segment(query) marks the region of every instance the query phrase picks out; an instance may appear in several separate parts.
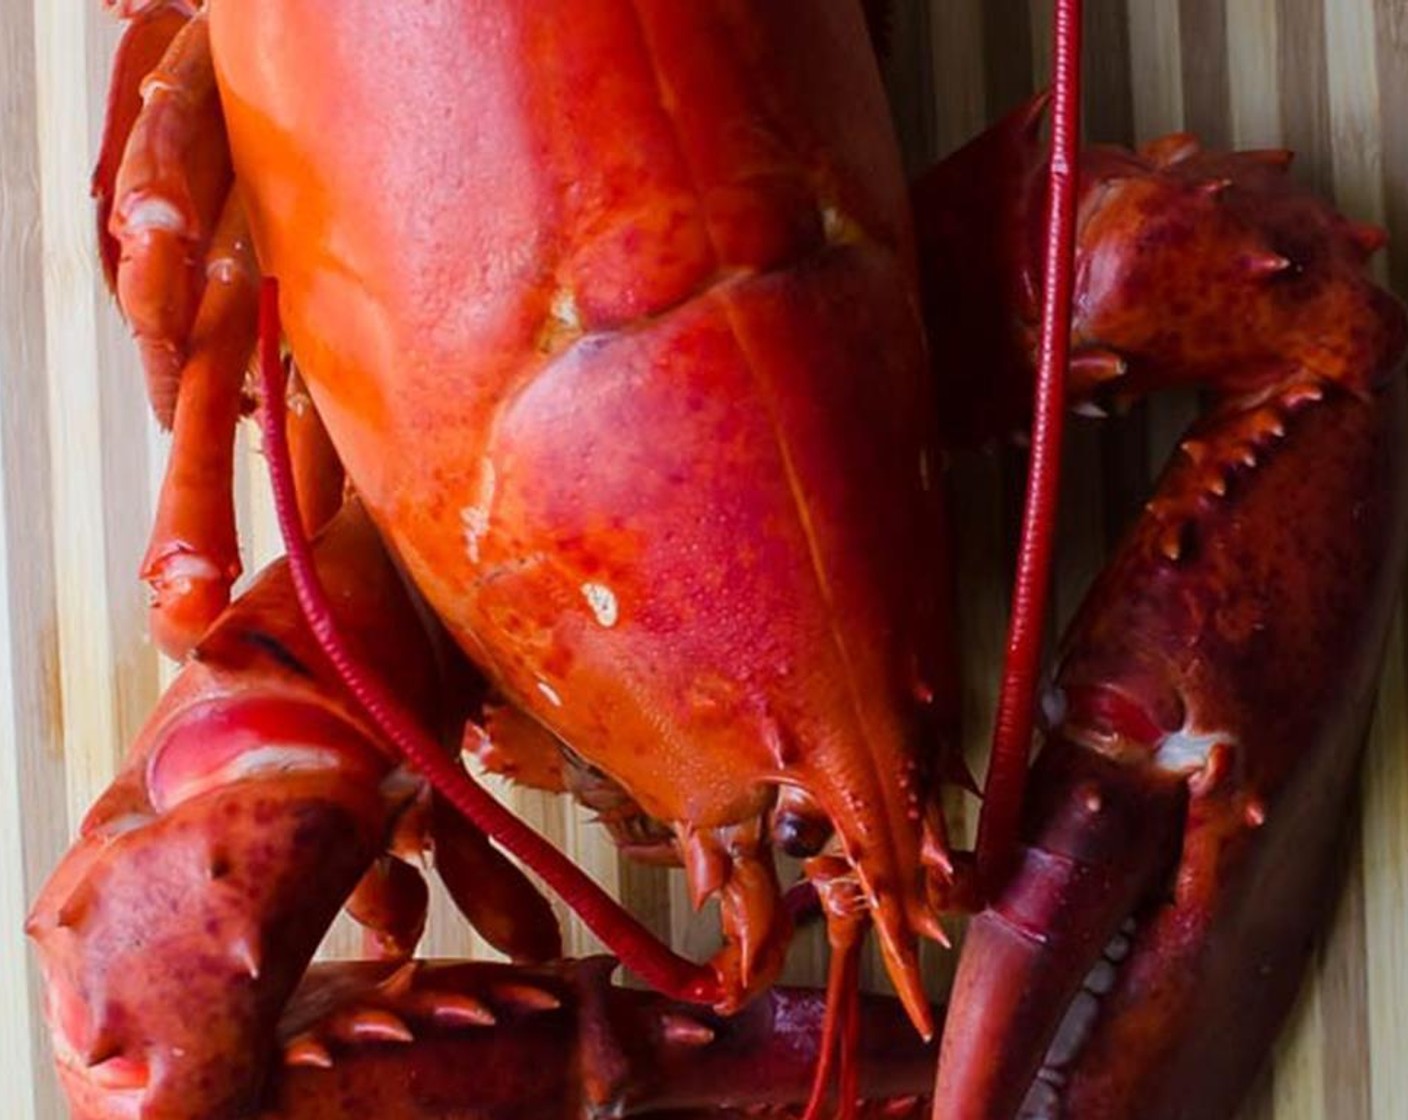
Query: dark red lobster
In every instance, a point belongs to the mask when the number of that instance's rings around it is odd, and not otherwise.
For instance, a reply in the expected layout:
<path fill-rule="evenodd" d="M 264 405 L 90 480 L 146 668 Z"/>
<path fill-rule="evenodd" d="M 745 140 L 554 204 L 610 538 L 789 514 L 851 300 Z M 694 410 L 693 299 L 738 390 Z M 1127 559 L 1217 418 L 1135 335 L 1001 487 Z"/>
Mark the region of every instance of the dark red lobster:
<path fill-rule="evenodd" d="M 1078 4 L 1060 3 L 1052 162 L 1037 151 L 1038 109 L 1025 108 L 921 180 L 909 206 L 859 3 L 801 0 L 345 3 L 214 0 L 199 13 L 173 1 L 117 6 L 130 18 L 97 182 L 105 260 L 141 346 L 158 415 L 175 423 L 174 455 L 148 570 L 158 593 L 154 628 L 172 652 L 196 651 L 180 689 L 245 689 L 219 655 L 247 600 L 209 629 L 237 569 L 227 476 L 254 330 L 254 270 L 280 282 L 265 289 L 262 406 L 296 587 L 312 631 L 291 620 L 263 650 L 278 719 L 211 723 L 209 756 L 159 718 L 34 911 L 61 1060 L 79 1116 L 322 1115 L 276 1099 L 293 1081 L 264 1076 L 280 1012 L 336 904 L 349 894 L 395 956 L 415 941 L 418 889 L 378 853 L 442 826 L 481 861 L 455 895 L 477 922 L 502 914 L 516 956 L 551 955 L 538 897 L 476 829 L 504 845 L 570 901 L 628 967 L 666 996 L 735 1013 L 776 978 L 792 925 L 769 849 L 802 856 L 834 946 L 827 1015 L 806 1052 L 822 1064 L 806 1113 L 820 1116 L 839 1055 L 838 1115 L 914 1084 L 863 1084 L 853 1053 L 867 1014 L 854 996 L 857 944 L 873 924 L 903 1007 L 922 1033 L 933 1023 L 914 952 L 949 910 L 975 909 L 943 1037 L 933 1111 L 942 1117 L 1219 1117 L 1233 1110 L 1286 1011 L 1333 883 L 1333 841 L 1347 805 L 1405 544 L 1403 311 L 1364 268 L 1382 237 L 1342 218 L 1285 177 L 1285 153 L 1206 154 L 1188 137 L 1166 137 L 1139 154 L 1074 148 Z M 359 502 L 337 524 L 368 517 L 491 693 L 466 742 L 489 764 L 609 802 L 615 830 L 654 858 L 679 859 L 697 898 L 720 895 L 726 946 L 704 967 L 676 958 L 472 784 L 434 733 L 485 697 L 434 685 L 375 628 L 416 629 L 365 613 L 347 528 L 327 532 L 341 594 L 321 593 L 302 535 L 341 501 L 343 467 Z M 1042 351 L 1029 508 L 1010 642 L 1013 653 L 975 860 L 949 847 L 938 795 L 965 772 L 956 756 L 957 674 L 942 500 L 944 443 L 994 437 L 1025 421 L 1034 350 Z M 1067 634 L 1042 702 L 1047 739 L 1027 780 L 1063 381 L 1074 405 L 1106 410 L 1162 384 L 1199 384 L 1215 395 Z M 292 1047 L 304 1066 L 343 1060 L 324 1039 L 389 1046 L 408 1087 L 452 1059 L 409 1023 L 481 998 L 469 972 L 422 991 L 405 971 Z M 290 813 L 329 782 L 357 802 L 358 853 L 294 844 L 274 859 L 260 833 L 235 855 L 213 806 L 260 781 Z M 207 1033 L 182 999 L 149 1000 L 122 985 L 167 968 L 181 991 L 204 992 L 156 943 L 193 954 L 219 947 L 207 1007 L 231 1008 L 238 1029 Z M 601 1110 L 595 1066 L 579 1059 L 565 1114 Z M 481 1107 L 472 1086 L 404 1104 L 407 1117 Z M 257 893 L 346 860 L 318 899 Z M 304 387 L 285 426 L 278 319 Z M 143 828 L 165 827 L 206 845 L 188 866 Z M 727 1075 L 700 1106 L 766 1105 Z M 434 797 L 401 776 L 390 741 L 443 791 Z M 167 893 L 137 887 L 168 860 L 185 869 Z M 584 1054 L 599 1025 L 588 1015 L 559 1053 Z M 283 692 L 296 677 L 299 704 L 332 716 L 288 715 Z M 316 742 L 284 770 L 274 745 Z M 492 1115 L 546 1114 L 526 1095 Z M 381 1091 L 351 1074 L 334 1097 Z M 685 1014 L 639 996 L 650 1017 Z"/>

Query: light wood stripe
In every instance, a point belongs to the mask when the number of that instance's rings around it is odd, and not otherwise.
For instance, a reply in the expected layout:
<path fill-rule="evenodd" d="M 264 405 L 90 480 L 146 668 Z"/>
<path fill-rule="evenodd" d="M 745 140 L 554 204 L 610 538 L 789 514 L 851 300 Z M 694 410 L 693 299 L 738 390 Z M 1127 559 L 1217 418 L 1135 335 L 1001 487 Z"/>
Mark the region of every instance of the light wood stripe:
<path fill-rule="evenodd" d="M 87 191 L 115 25 L 94 1 L 13 0 L 0 6 L 0 491 L 0 925 L 11 934 L 0 938 L 0 1077 L 7 1116 L 51 1120 L 62 1117 L 42 1037 L 32 965 L 17 934 L 28 903 L 171 672 L 144 641 L 145 597 L 134 581 L 166 446 L 147 413 L 134 355 L 96 275 Z M 1355 218 L 1384 222 L 1397 237 L 1384 267 L 1408 291 L 1408 131 L 1400 126 L 1408 96 L 1408 7 L 1400 0 L 1102 0 L 1088 5 L 1085 128 L 1092 139 L 1132 142 L 1188 126 L 1213 143 L 1299 148 L 1298 175 L 1330 191 Z M 1243 1113 L 1243 1120 L 1399 1120 L 1408 1096 L 1408 702 L 1402 625 L 1396 633 L 1363 783 L 1364 814 L 1341 903 L 1287 1037 Z M 894 49 L 886 75 L 910 167 L 918 169 L 1027 96 L 1049 73 L 1049 0 L 897 0 Z M 1194 407 L 1192 397 L 1138 409 L 1122 426 L 1078 425 L 1072 434 L 1063 523 L 1072 536 L 1060 555 L 1053 616 L 1065 620 Z M 957 467 L 967 750 L 979 767 L 986 748 L 1006 619 L 1007 550 L 1018 510 L 1018 455 L 964 457 Z M 542 794 L 499 787 L 499 795 L 694 957 L 717 947 L 717 912 L 691 913 L 680 874 L 624 866 L 607 840 L 576 810 Z M 279 551 L 256 435 L 245 432 L 239 476 L 241 526 L 249 572 Z M 488 953 L 441 900 L 426 946 L 432 954 Z M 788 980 L 818 980 L 825 967 L 824 937 L 812 930 L 792 956 Z M 344 922 L 328 944 L 332 952 L 355 952 L 359 935 Z M 957 835 L 971 835 L 974 804 L 955 797 Z M 566 936 L 573 952 L 594 951 L 595 941 L 573 921 Z M 951 969 L 952 957 L 925 952 L 936 981 Z M 864 974 L 883 981 L 872 956 Z"/>
<path fill-rule="evenodd" d="M 19 933 L 30 899 L 66 845 L 65 778 L 62 756 L 52 528 L 48 495 L 49 449 L 43 417 L 45 400 L 42 272 L 41 215 L 38 127 L 34 111 L 36 67 L 32 10 L 22 3 L 0 7 L 0 217 L 0 639 L 0 900 L 0 1084 L 4 1084 L 7 1109 L 21 1120 L 50 1120 L 60 1115 L 60 1103 L 40 1022 L 40 994 L 26 945 Z"/>

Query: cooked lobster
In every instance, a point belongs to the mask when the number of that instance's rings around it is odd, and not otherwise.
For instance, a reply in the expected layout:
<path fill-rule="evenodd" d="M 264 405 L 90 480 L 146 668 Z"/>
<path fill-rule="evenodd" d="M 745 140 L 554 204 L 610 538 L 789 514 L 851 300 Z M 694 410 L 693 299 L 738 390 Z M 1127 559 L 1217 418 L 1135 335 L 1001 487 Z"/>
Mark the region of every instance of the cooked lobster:
<path fill-rule="evenodd" d="M 307 527 L 340 502 L 344 477 L 442 625 L 487 677 L 494 719 L 478 712 L 467 741 L 486 762 L 553 787 L 588 772 L 621 833 L 684 865 L 695 897 L 721 896 L 726 947 L 704 967 L 675 959 L 473 790 L 435 737 L 445 698 L 422 699 L 394 654 L 386 687 L 361 662 L 388 660 L 340 598 L 320 599 L 294 532 L 291 568 L 321 648 L 317 685 L 383 768 L 388 737 L 586 915 L 627 966 L 667 994 L 733 1013 L 775 980 L 792 924 L 769 849 L 803 857 L 835 947 L 822 1064 L 855 1040 L 855 946 L 872 924 L 903 1007 L 922 1033 L 933 1025 L 914 950 L 949 911 L 975 910 L 944 1034 L 934 1105 L 943 1117 L 1228 1115 L 1283 1018 L 1325 901 L 1405 544 L 1403 310 L 1365 268 L 1382 237 L 1343 219 L 1285 176 L 1285 153 L 1211 154 L 1176 136 L 1136 153 L 1095 150 L 1048 165 L 1034 142 L 1040 111 L 1026 107 L 906 191 L 858 4 L 775 1 L 377 4 L 213 0 L 206 8 L 132 3 L 97 180 L 105 262 L 139 341 L 158 417 L 175 423 L 174 453 L 147 572 L 158 590 L 153 631 L 204 666 L 238 565 L 227 475 L 255 327 L 255 270 L 279 281 L 277 317 L 266 293 L 262 366 L 280 368 L 278 320 L 298 371 L 294 490 Z M 1043 705 L 1047 735 L 1024 797 L 1026 698 L 990 781 L 977 863 L 949 846 L 939 792 L 965 775 L 956 754 L 957 677 L 941 466 L 949 446 L 1003 435 L 1026 420 L 1036 319 L 1067 283 L 1075 290 L 1067 395 L 1086 411 L 1112 409 L 1165 384 L 1202 385 L 1214 396 L 1064 639 Z M 257 1055 L 314 944 L 286 952 L 289 972 L 237 1036 L 211 1039 L 227 1091 L 202 1097 L 190 1040 L 152 1060 L 108 1020 L 97 978 L 114 969 L 65 900 L 109 898 L 117 924 L 151 904 L 100 882 L 75 855 L 35 909 L 59 1035 L 76 1102 L 97 1101 L 115 1076 L 135 1114 L 242 1115 L 258 1097 Z M 1065 274 L 1039 237 L 1048 177 L 1079 189 L 1067 213 L 1077 264 Z M 505 914 L 535 909 L 527 884 L 493 855 Z M 261 403 L 273 450 L 283 443 L 285 389 L 270 376 Z M 381 806 L 363 827 L 372 851 L 403 813 Z M 853 1107 L 857 1070 L 843 1058 L 839 1112 Z"/>

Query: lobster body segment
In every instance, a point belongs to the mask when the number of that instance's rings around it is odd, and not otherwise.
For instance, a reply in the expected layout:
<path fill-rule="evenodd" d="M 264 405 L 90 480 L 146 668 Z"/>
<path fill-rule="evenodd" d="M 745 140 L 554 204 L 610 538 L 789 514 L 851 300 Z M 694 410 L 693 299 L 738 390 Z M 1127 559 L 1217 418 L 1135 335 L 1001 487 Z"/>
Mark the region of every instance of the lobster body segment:
<path fill-rule="evenodd" d="M 926 702 L 953 696 L 952 658 L 940 619 L 944 563 L 905 190 L 859 6 L 800 4 L 549 3 L 216 3 L 210 6 L 212 41 L 236 164 L 264 271 L 279 276 L 288 338 L 352 480 L 437 613 L 506 694 L 677 832 L 699 895 L 724 887 L 725 908 L 750 907 L 739 980 L 775 969 L 784 927 L 760 831 L 780 783 L 799 789 L 836 828 L 902 989 L 921 1015 L 912 933 L 933 930 L 921 862 L 919 735 Z"/>

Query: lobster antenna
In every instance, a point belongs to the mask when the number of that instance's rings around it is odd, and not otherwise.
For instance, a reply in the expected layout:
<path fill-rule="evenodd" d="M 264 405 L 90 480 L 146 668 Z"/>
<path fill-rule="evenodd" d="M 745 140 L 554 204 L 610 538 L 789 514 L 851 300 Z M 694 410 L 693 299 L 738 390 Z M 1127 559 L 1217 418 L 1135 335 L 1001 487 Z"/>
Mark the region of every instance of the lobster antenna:
<path fill-rule="evenodd" d="M 1053 16 L 1053 82 L 1051 150 L 1047 201 L 1041 337 L 1030 454 L 1021 541 L 1014 580 L 1006 656 L 976 848 L 977 879 L 981 898 L 990 898 L 1008 874 L 1017 850 L 1021 813 L 1034 728 L 1036 689 L 1049 589 L 1059 483 L 1060 458 L 1070 344 L 1080 106 L 1081 0 L 1056 0 Z"/>
<path fill-rule="evenodd" d="M 298 601 L 309 628 L 340 679 L 378 729 L 433 786 L 468 819 L 542 878 L 623 963 L 656 991 L 681 1001 L 714 1004 L 723 996 L 714 971 L 674 954 L 578 867 L 494 799 L 421 728 L 371 670 L 356 658 L 342 635 L 318 575 L 299 515 L 285 429 L 285 376 L 279 352 L 280 334 L 277 281 L 266 277 L 260 291 L 260 373 L 264 403 L 261 419 L 276 512 Z"/>

